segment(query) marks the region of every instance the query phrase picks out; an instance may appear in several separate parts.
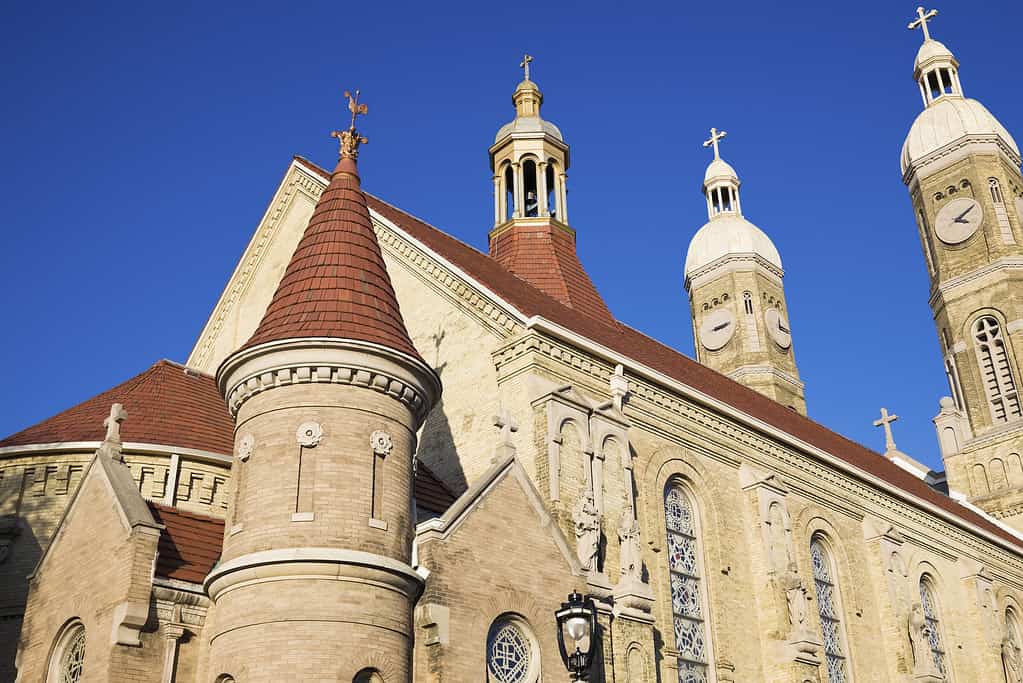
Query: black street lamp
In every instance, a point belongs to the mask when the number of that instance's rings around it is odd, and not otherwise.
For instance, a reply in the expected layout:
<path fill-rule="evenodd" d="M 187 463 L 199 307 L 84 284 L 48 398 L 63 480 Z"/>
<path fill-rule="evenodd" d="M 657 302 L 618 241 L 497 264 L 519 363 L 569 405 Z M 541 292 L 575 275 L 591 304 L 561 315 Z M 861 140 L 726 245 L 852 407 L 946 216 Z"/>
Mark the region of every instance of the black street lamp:
<path fill-rule="evenodd" d="M 576 592 L 572 592 L 568 597 L 568 602 L 562 603 L 561 607 L 555 614 L 558 625 L 558 642 L 561 656 L 574 681 L 588 680 L 595 649 L 597 625 L 596 620 L 596 609 L 593 600 Z"/>

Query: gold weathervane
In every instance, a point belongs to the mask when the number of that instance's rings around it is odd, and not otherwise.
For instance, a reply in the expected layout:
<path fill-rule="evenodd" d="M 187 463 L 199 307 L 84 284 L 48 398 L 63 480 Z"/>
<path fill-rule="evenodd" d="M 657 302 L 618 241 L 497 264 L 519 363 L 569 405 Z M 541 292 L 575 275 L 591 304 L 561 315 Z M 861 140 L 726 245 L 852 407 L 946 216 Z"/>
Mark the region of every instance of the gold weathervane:
<path fill-rule="evenodd" d="M 359 103 L 360 90 L 356 90 L 354 97 L 348 90 L 343 93 L 348 100 L 348 108 L 351 113 L 351 124 L 348 130 L 342 131 L 331 131 L 331 137 L 339 138 L 339 153 L 341 158 L 357 159 L 359 145 L 368 143 L 368 139 L 357 132 L 355 125 L 357 116 L 368 114 L 368 106 L 364 103 Z"/>

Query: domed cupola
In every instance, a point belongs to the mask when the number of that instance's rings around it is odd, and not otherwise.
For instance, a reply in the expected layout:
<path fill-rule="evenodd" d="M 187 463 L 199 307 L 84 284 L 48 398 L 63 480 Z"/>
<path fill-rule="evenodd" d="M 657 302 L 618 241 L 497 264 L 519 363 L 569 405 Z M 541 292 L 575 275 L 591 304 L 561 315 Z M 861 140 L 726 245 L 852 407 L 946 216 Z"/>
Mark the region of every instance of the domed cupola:
<path fill-rule="evenodd" d="M 918 6 L 916 19 L 908 25 L 910 29 L 922 28 L 925 40 L 918 51 L 914 64 L 914 78 L 918 84 L 925 109 L 914 122 L 904 143 L 901 156 L 901 169 L 903 174 L 921 170 L 933 161 L 980 146 L 999 150 L 1016 166 L 1020 166 L 1020 151 L 1012 137 L 991 113 L 978 101 L 965 98 L 959 74 L 959 62 L 950 50 L 942 43 L 930 37 L 928 22 L 938 15 L 937 10 L 926 11 Z"/>
<path fill-rule="evenodd" d="M 755 225 L 743 217 L 739 193 L 740 181 L 734 168 L 720 157 L 718 143 L 727 133 L 711 128 L 711 137 L 704 145 L 714 149 L 714 158 L 706 170 L 702 188 L 706 199 L 709 220 L 691 240 L 685 264 L 685 275 L 687 284 L 693 275 L 698 275 L 708 266 L 725 257 L 733 256 L 740 259 L 754 259 L 775 270 L 778 276 L 783 275 L 780 255 L 769 237 Z"/>
<path fill-rule="evenodd" d="M 739 193 L 740 181 L 735 169 L 720 157 L 719 143 L 727 133 L 713 129 L 704 147 L 713 147 L 714 157 L 705 172 L 702 189 L 707 203 L 708 221 L 696 233 L 690 243 L 685 263 L 685 286 L 689 294 L 697 357 L 700 362 L 765 395 L 801 413 L 805 413 L 804 389 L 796 367 L 782 281 L 784 275 L 778 250 L 767 235 L 743 216 Z"/>

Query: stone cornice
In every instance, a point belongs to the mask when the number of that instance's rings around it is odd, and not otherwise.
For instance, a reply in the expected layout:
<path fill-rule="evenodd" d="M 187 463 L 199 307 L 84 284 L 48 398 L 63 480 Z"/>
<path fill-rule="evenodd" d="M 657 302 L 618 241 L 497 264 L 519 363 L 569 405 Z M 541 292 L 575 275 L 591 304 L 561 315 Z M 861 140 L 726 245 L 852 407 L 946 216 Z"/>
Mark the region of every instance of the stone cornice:
<path fill-rule="evenodd" d="M 1004 270 L 1023 270 L 1023 258 L 1015 257 L 1004 257 L 982 267 L 961 275 L 945 280 L 936 286 L 930 297 L 929 303 L 932 309 L 937 309 L 939 302 L 943 299 L 947 300 L 952 292 L 966 285 L 971 285 L 979 280 Z"/>
<path fill-rule="evenodd" d="M 728 377 L 737 381 L 741 381 L 741 378 L 753 375 L 762 375 L 766 374 L 777 378 L 789 384 L 800 391 L 804 390 L 804 383 L 784 371 L 769 365 L 749 365 L 742 366 L 727 374 Z"/>
<path fill-rule="evenodd" d="M 912 162 L 903 172 L 903 181 L 908 187 L 922 179 L 941 171 L 951 163 L 973 152 L 978 153 L 1000 153 L 1018 169 L 1022 161 L 1016 152 L 996 133 L 981 135 L 965 135 Z M 940 167 L 934 167 L 938 162 L 942 162 Z M 968 149 L 974 146 L 978 149 Z"/>
<path fill-rule="evenodd" d="M 733 272 L 759 271 L 781 287 L 784 271 L 771 263 L 758 254 L 752 252 L 741 254 L 727 254 L 685 275 L 685 286 L 687 290 L 704 285 L 725 274 Z"/>
<path fill-rule="evenodd" d="M 830 454 L 628 358 L 596 344 L 541 318 L 532 318 L 529 326 L 534 332 L 512 341 L 494 354 L 497 368 L 525 353 L 539 353 L 551 360 L 565 365 L 568 373 L 586 372 L 602 383 L 607 382 L 616 364 L 623 364 L 629 374 L 631 398 L 629 405 L 630 420 L 635 414 L 643 423 L 666 420 L 658 411 L 670 412 L 671 435 L 674 440 L 681 438 L 678 433 L 679 418 L 698 424 L 718 436 L 723 450 L 734 450 L 735 441 L 748 447 L 743 459 L 761 468 L 777 468 L 780 463 L 799 473 L 806 484 L 794 481 L 790 474 L 787 479 L 793 487 L 801 490 L 820 489 L 822 484 L 846 491 L 861 516 L 868 512 L 904 528 L 908 520 L 932 534 L 919 540 L 927 544 L 948 547 L 950 538 L 979 557 L 991 558 L 993 546 L 1010 550 L 1010 554 L 1000 553 L 996 556 L 1015 571 L 1023 571 L 1023 542 L 1015 545 L 884 481 Z M 568 344 L 558 342 L 572 338 Z"/>
<path fill-rule="evenodd" d="M 232 459 L 230 455 L 196 449 L 175 447 L 170 445 L 135 442 L 125 442 L 122 446 L 122 452 L 126 455 L 157 455 L 168 456 L 176 454 L 192 460 L 230 466 Z M 103 442 L 101 441 L 76 441 L 72 442 L 58 442 L 42 444 L 32 444 L 4 447 L 0 448 L 0 460 L 18 457 L 29 457 L 59 452 L 81 452 L 90 456 Z"/>
<path fill-rule="evenodd" d="M 364 387 L 390 395 L 408 407 L 419 425 L 439 398 L 441 390 L 440 380 L 433 369 L 420 360 L 384 346 L 367 342 L 329 338 L 299 338 L 269 342 L 236 352 L 227 358 L 218 370 L 217 383 L 232 415 L 236 416 L 242 404 L 253 395 L 284 386 L 313 383 L 345 384 Z"/>
<path fill-rule="evenodd" d="M 334 548 L 300 547 L 261 551 L 237 557 L 215 567 L 205 579 L 204 587 L 211 600 L 215 602 L 225 591 L 240 585 L 287 579 L 313 579 L 367 582 L 384 585 L 417 599 L 424 585 L 424 579 L 405 563 L 388 557 L 360 551 Z"/>

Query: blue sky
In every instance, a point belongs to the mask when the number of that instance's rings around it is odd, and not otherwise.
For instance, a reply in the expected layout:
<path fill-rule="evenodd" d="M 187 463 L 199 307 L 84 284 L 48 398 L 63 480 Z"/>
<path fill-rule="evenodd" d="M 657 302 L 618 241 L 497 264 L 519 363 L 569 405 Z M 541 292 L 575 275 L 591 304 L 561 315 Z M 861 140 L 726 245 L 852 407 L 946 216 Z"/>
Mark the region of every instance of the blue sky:
<path fill-rule="evenodd" d="M 332 164 L 337 145 L 326 134 L 344 123 L 343 89 L 361 88 L 370 108 L 360 166 L 365 188 L 484 250 L 492 216 L 491 183 L 486 151 L 498 127 L 514 116 L 510 101 L 523 51 L 534 55 L 533 76 L 545 93 L 544 116 L 558 124 L 572 147 L 569 203 L 582 261 L 618 318 L 691 355 L 693 342 L 681 272 L 688 240 L 707 219 L 699 182 L 711 155 L 700 146 L 712 125 L 729 132 L 721 153 L 740 172 L 744 213 L 772 237 L 783 257 L 794 346 L 811 417 L 871 447 L 883 449 L 883 435 L 871 425 L 882 405 L 902 416 L 894 430 L 900 448 L 934 467 L 940 463 L 931 420 L 947 390 L 927 298 L 925 266 L 897 159 L 903 138 L 922 105 L 910 72 L 922 36 L 906 29 L 916 4 L 886 0 L 854 3 L 531 3 L 192 3 L 14 4 L 7 8 L 0 62 L 2 88 L 0 198 L 5 237 L 0 262 L 7 283 L 0 292 L 6 332 L 0 339 L 7 381 L 0 399 L 0 433 L 9 434 L 120 382 L 162 357 L 184 360 L 293 154 Z M 1023 136 L 1023 97 L 1016 68 L 1023 2 L 947 2 L 931 30 L 958 55 L 965 94 L 980 99 L 1010 131 Z"/>

